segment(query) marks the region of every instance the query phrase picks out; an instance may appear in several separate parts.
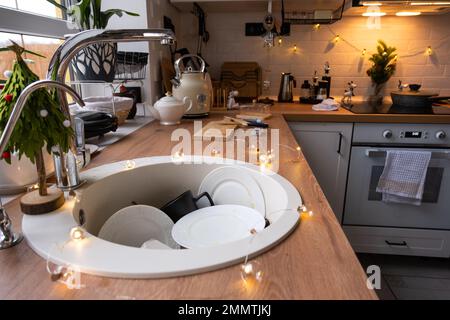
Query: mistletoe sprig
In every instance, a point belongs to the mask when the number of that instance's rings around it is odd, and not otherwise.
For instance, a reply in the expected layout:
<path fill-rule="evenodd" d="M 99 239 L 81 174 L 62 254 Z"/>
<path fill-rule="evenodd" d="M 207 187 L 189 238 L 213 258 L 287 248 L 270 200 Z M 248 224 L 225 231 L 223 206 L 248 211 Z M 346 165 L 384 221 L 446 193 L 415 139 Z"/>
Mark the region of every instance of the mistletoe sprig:
<path fill-rule="evenodd" d="M 46 89 L 39 89 L 31 94 L 26 103 L 12 134 L 6 149 L 1 156 L 6 162 L 11 163 L 10 152 L 18 152 L 19 159 L 24 155 L 34 163 L 38 155 L 42 152 L 42 148 L 46 146 L 48 152 L 51 153 L 51 147 L 58 145 L 64 150 L 67 151 L 69 147 L 69 141 L 73 133 L 70 123 L 67 126 L 67 120 L 58 105 L 56 101 Z M 8 79 L 0 96 L 0 131 L 3 131 L 9 119 L 15 104 L 19 96 L 25 87 L 34 82 L 39 80 L 38 76 L 33 73 L 23 59 L 21 54 L 26 53 L 42 57 L 42 55 L 26 50 L 15 42 L 11 41 L 12 45 L 0 49 L 0 52 L 5 51 L 11 51 L 15 53 L 16 57 L 11 77 Z"/>

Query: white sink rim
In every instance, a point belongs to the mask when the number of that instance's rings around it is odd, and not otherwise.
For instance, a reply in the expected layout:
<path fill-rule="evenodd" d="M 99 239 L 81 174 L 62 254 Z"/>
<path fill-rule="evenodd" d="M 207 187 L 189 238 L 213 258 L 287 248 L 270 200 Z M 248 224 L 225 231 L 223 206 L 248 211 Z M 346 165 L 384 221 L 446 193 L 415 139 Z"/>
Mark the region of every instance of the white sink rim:
<path fill-rule="evenodd" d="M 210 248 L 174 250 L 154 250 L 142 249 L 119 245 L 101 239 L 89 233 L 86 239 L 78 243 L 70 242 L 69 233 L 71 228 L 77 225 L 72 212 L 75 200 L 69 201 L 61 208 L 53 213 L 37 216 L 24 215 L 22 225 L 23 232 L 31 248 L 43 258 L 59 265 L 70 266 L 85 273 L 101 276 L 120 278 L 164 278 L 202 273 L 243 262 L 246 256 L 253 257 L 270 249 L 285 239 L 295 228 L 299 221 L 299 214 L 295 211 L 302 203 L 299 193 L 292 184 L 280 175 L 270 172 L 260 173 L 260 167 L 244 162 L 213 157 L 191 156 L 184 157 L 184 161 L 197 164 L 206 163 L 241 166 L 268 176 L 280 184 L 287 194 L 288 206 L 291 210 L 283 212 L 273 224 L 254 237 Z M 128 161 L 121 161 L 97 167 L 83 172 L 81 176 L 89 181 L 96 181 L 124 170 Z M 153 165 L 173 162 L 170 156 L 133 159 L 135 167 Z M 57 248 L 56 243 L 60 247 L 65 242 L 64 248 Z"/>

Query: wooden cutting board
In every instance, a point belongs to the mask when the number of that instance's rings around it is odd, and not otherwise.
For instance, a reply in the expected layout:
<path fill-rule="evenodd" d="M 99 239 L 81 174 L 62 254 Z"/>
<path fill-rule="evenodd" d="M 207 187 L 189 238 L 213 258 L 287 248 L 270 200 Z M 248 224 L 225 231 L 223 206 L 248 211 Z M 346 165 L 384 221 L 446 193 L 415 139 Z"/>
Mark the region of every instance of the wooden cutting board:
<path fill-rule="evenodd" d="M 194 133 L 194 138 L 197 139 L 208 138 L 206 139 L 217 138 L 222 138 L 223 140 L 227 140 L 231 139 L 234 135 L 234 131 L 238 126 L 237 124 L 226 120 L 220 121 L 213 121 L 209 123 L 204 127 L 200 130 Z"/>
<path fill-rule="evenodd" d="M 250 120 L 258 120 L 263 121 L 269 118 L 273 115 L 269 113 L 255 112 L 248 111 L 246 112 L 241 112 L 240 114 L 236 115 L 236 118 Z"/>

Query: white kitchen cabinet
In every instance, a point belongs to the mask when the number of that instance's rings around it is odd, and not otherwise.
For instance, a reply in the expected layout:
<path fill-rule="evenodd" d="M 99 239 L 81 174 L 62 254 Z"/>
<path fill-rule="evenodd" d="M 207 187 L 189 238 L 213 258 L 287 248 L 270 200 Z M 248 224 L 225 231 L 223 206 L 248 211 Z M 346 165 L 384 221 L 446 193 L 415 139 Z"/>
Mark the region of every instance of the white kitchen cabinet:
<path fill-rule="evenodd" d="M 353 123 L 326 123 L 304 122 L 290 122 L 289 125 L 325 195 L 339 222 L 342 222 L 343 209 L 345 196 L 347 175 L 349 164 L 353 127 Z"/>

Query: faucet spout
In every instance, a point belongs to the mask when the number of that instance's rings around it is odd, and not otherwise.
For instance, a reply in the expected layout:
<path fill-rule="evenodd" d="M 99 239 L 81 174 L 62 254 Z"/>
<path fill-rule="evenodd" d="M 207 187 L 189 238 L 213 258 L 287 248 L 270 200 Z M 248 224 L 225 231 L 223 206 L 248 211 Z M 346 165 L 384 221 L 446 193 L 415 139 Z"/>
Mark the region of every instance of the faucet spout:
<path fill-rule="evenodd" d="M 40 80 L 42 81 L 37 81 L 29 85 L 23 90 L 14 106 L 9 119 L 1 136 L 0 141 L 0 152 L 4 151 L 7 145 L 12 134 L 16 124 L 22 112 L 27 100 L 31 93 L 39 89 L 47 87 L 47 88 L 52 87 L 62 91 L 66 92 L 72 96 L 77 102 L 80 106 L 84 106 L 84 103 L 80 96 L 70 87 L 64 84 L 54 81 L 48 80 Z"/>

